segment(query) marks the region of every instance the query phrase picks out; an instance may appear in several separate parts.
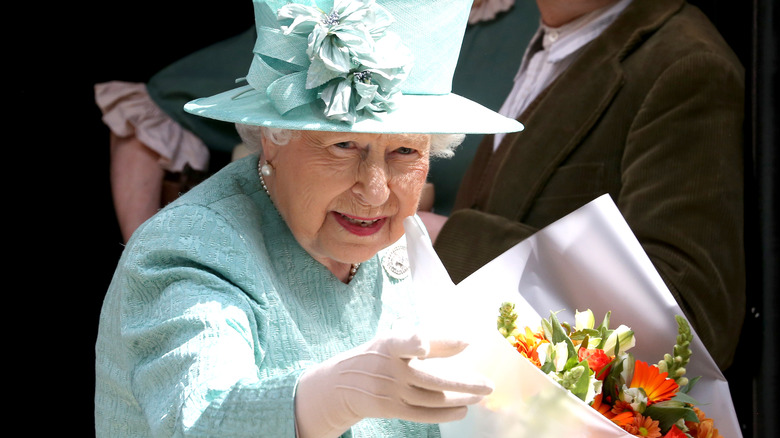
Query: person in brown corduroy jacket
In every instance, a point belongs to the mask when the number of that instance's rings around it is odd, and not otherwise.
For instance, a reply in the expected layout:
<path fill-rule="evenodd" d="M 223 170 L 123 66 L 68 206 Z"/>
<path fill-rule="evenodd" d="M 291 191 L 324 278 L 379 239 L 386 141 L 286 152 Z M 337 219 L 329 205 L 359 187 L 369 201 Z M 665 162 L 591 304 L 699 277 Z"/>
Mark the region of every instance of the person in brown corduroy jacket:
<path fill-rule="evenodd" d="M 430 226 L 438 254 L 456 283 L 532 234 L 601 195 L 609 193 L 718 365 L 724 370 L 731 364 L 744 317 L 745 297 L 745 274 L 743 240 L 743 144 L 744 70 L 734 53 L 700 10 L 682 0 L 633 0 L 599 36 L 582 48 L 575 61 L 534 99 L 518 118 L 526 127 L 523 132 L 507 135 L 494 152 L 492 134 L 485 137 L 461 183 L 453 212 L 442 226 Z M 543 22 L 548 7 L 580 4 L 584 1 L 537 0 Z M 430 215 L 420 214 L 429 225 Z"/>

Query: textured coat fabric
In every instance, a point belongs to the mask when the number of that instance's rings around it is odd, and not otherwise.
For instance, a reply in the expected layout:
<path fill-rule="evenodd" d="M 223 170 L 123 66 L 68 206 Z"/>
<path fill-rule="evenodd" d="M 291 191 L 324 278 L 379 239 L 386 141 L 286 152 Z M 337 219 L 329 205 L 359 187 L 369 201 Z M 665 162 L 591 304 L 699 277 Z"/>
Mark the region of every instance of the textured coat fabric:
<path fill-rule="evenodd" d="M 299 245 L 261 187 L 257 173 L 257 157 L 252 156 L 228 166 L 147 221 L 129 240 L 104 301 L 96 346 L 96 427 L 99 437 L 201 436 L 238 437 L 295 437 L 294 394 L 298 378 L 309 366 L 368 341 L 400 318 L 416 321 L 410 286 L 404 277 L 389 275 L 382 260 L 406 252 L 402 240 L 361 265 L 353 281 L 343 284 Z M 438 437 L 438 426 L 383 419 L 363 419 L 344 436 L 363 437 Z"/>
<path fill-rule="evenodd" d="M 523 132 L 508 135 L 494 154 L 491 135 L 484 139 L 461 184 L 454 210 L 435 242 L 435 247 L 456 283 L 531 234 L 603 194 L 609 193 L 721 369 L 730 365 L 744 316 L 745 292 L 743 234 L 743 142 L 744 71 L 736 57 L 701 11 L 681 0 L 634 0 L 614 23 L 586 47 L 572 66 L 545 90 L 518 119 L 526 126 Z"/>

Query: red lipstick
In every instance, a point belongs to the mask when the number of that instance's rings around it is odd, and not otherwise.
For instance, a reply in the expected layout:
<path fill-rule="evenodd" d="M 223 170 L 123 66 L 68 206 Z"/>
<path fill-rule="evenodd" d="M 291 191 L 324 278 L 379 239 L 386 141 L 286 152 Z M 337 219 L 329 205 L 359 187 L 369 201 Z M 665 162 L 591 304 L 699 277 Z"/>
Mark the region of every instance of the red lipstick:
<path fill-rule="evenodd" d="M 332 212 L 335 219 L 341 226 L 351 233 L 360 236 L 366 236 L 374 234 L 380 230 L 386 221 L 388 217 L 366 218 L 358 217 L 337 212 Z"/>

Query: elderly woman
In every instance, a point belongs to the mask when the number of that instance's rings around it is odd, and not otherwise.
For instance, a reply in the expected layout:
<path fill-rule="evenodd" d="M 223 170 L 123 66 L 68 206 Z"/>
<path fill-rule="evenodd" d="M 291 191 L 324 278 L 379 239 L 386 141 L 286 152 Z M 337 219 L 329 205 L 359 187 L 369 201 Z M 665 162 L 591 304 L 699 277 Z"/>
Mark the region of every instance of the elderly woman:
<path fill-rule="evenodd" d="M 481 376 L 440 371 L 424 359 L 441 357 L 442 364 L 465 347 L 464 342 L 418 328 L 426 316 L 417 314 L 404 243 L 404 219 L 415 214 L 431 156 L 451 154 L 465 132 L 510 132 L 522 126 L 448 91 L 471 1 L 337 0 L 327 7 L 276 1 L 255 1 L 258 40 L 246 87 L 189 103 L 186 110 L 207 117 L 235 122 L 246 143 L 257 146 L 258 154 L 231 164 L 152 217 L 135 232 L 123 253 L 103 306 L 96 349 L 96 429 L 100 437 L 178 436 L 352 437 L 438 437 L 438 423 L 463 418 L 467 408 L 492 390 Z"/>

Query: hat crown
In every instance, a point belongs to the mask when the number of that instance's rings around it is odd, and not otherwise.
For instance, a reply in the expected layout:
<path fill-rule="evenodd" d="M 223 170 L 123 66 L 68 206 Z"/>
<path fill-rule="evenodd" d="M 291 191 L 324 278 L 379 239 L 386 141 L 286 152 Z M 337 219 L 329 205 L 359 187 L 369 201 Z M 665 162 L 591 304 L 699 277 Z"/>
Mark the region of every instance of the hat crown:
<path fill-rule="evenodd" d="M 414 64 L 408 78 L 400 87 L 405 94 L 449 94 L 452 89 L 452 82 L 459 55 L 470 10 L 471 0 L 411 0 L 399 1 L 378 2 L 384 5 L 396 19 L 396 23 L 390 27 L 411 50 L 414 58 Z"/>
<path fill-rule="evenodd" d="M 412 63 L 408 76 L 400 85 L 400 91 L 405 94 L 427 94 L 438 95 L 447 94 L 452 91 L 452 82 L 470 10 L 471 0 L 375 0 L 375 3 L 388 11 L 393 19 L 386 32 L 396 34 L 403 45 L 411 51 Z M 253 0 L 258 34 L 258 41 L 255 54 L 263 49 L 262 34 L 270 28 L 280 29 L 286 24 L 276 16 L 278 11 L 286 5 L 294 4 L 316 8 L 326 17 L 334 10 L 334 3 L 343 3 L 348 0 L 259 0 Z M 368 3 L 372 0 L 350 0 L 359 3 Z"/>

